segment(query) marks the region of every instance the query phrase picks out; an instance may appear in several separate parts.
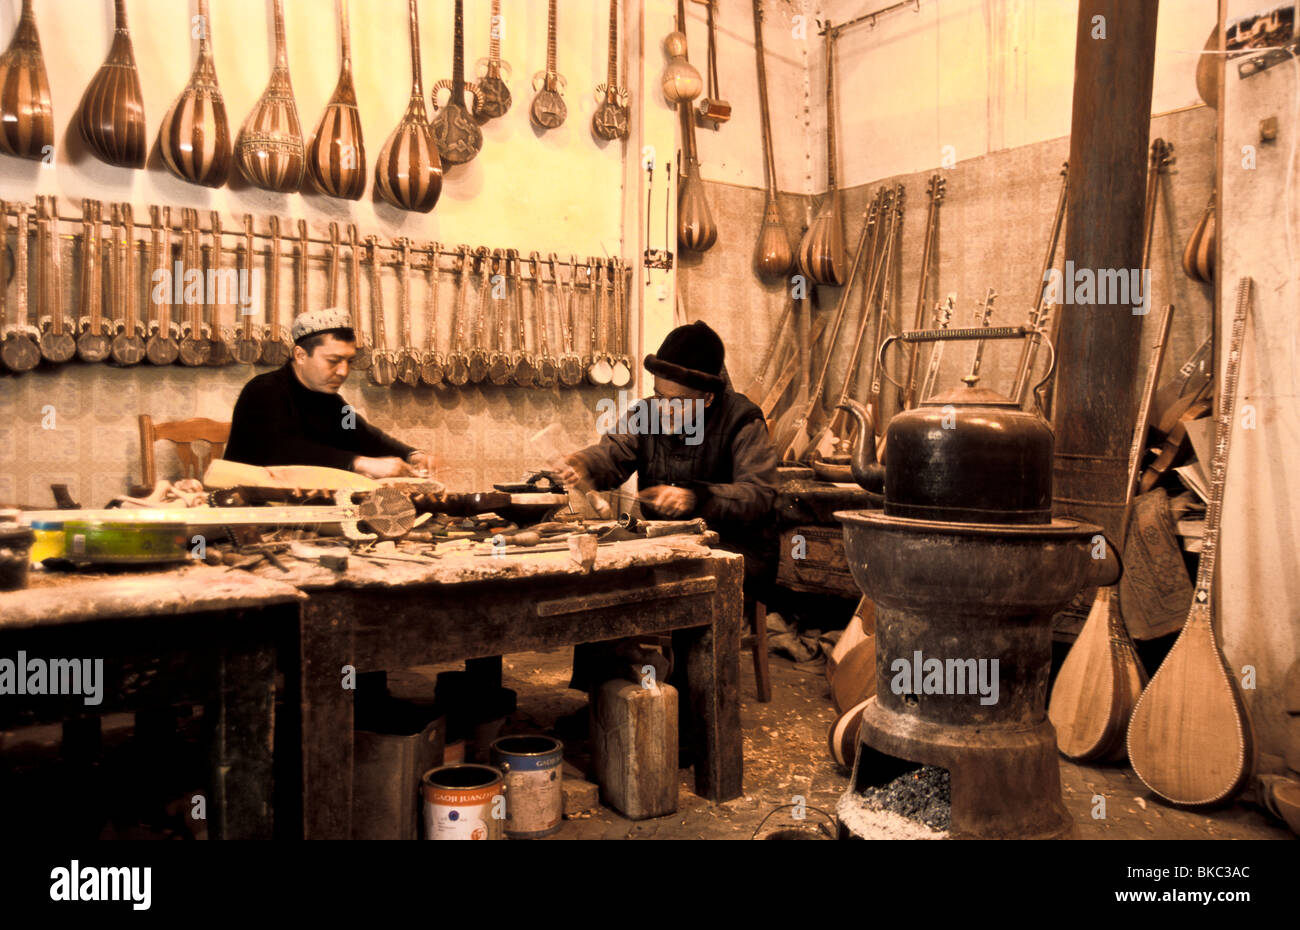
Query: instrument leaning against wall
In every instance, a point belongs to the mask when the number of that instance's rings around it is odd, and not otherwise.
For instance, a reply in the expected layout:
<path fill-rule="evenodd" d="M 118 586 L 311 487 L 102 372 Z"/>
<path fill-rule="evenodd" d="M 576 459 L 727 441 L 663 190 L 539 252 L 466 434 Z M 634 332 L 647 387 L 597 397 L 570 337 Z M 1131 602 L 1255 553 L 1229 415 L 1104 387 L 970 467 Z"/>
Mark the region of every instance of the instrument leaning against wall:
<path fill-rule="evenodd" d="M 305 147 L 289 71 L 282 0 L 274 0 L 274 28 L 275 62 L 269 82 L 260 100 L 242 124 L 236 143 L 237 162 L 241 173 L 249 183 L 268 191 L 279 193 L 290 193 L 300 189 L 306 166 Z"/>

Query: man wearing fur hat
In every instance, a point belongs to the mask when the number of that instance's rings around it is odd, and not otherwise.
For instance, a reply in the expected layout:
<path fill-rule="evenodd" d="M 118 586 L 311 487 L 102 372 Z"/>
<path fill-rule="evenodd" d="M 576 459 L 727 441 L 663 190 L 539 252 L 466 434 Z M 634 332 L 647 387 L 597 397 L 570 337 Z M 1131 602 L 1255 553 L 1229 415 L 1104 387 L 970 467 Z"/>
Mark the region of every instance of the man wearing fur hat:
<path fill-rule="evenodd" d="M 225 458 L 232 461 L 261 466 L 290 465 L 314 465 L 354 471 L 375 479 L 426 474 L 432 469 L 428 454 L 404 444 L 366 422 L 338 393 L 350 373 L 350 364 L 356 353 L 355 336 L 347 310 L 331 308 L 303 313 L 294 322 L 291 335 L 295 343 L 291 358 L 282 368 L 256 376 L 245 385 L 235 405 Z"/>

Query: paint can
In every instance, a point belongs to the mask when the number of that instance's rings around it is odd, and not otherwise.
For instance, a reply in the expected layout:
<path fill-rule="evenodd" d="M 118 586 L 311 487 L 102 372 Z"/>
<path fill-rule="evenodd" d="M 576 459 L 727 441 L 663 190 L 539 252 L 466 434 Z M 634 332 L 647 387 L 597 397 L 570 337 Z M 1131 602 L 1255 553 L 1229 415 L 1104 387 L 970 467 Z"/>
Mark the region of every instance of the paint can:
<path fill-rule="evenodd" d="M 501 839 L 504 820 L 504 774 L 492 766 L 473 764 L 453 764 L 431 769 L 421 779 L 426 838 L 434 840 L 478 840 Z"/>
<path fill-rule="evenodd" d="M 507 793 L 505 832 L 510 838 L 534 838 L 550 835 L 560 828 L 563 810 L 562 777 L 563 744 L 552 737 L 539 735 L 503 736 L 491 743 L 491 759 L 505 774 Z"/>

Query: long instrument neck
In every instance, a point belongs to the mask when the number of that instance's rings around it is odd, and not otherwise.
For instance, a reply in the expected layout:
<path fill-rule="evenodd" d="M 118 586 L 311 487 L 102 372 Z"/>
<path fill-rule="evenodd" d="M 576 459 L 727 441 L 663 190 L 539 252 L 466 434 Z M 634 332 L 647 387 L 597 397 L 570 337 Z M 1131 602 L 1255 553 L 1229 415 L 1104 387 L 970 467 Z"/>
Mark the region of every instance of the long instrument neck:
<path fill-rule="evenodd" d="M 835 80 L 835 69 L 834 65 L 835 45 L 832 31 L 828 29 L 826 38 L 827 84 L 827 152 L 828 190 L 833 193 L 837 188 L 836 167 L 836 138 L 835 133 L 836 115 L 834 94 Z"/>
<path fill-rule="evenodd" d="M 342 71 L 350 74 L 352 70 L 352 56 L 350 32 L 350 20 L 348 10 L 347 0 L 339 0 L 339 23 L 342 64 Z"/>
<path fill-rule="evenodd" d="M 409 0 L 409 12 L 410 46 L 413 79 L 412 84 L 412 98 L 419 98 L 423 101 L 422 82 L 422 71 L 420 58 L 418 14 L 416 0 Z"/>
<path fill-rule="evenodd" d="M 286 35 L 282 0 L 275 0 L 274 7 L 274 27 L 276 51 L 276 69 L 287 72 L 288 65 Z"/>
<path fill-rule="evenodd" d="M 1172 320 L 1173 304 L 1166 306 L 1157 327 L 1156 341 L 1153 347 L 1143 390 L 1140 396 L 1135 427 L 1130 447 L 1123 517 L 1120 524 L 1120 539 L 1116 542 L 1122 549 L 1135 497 L 1142 454 L 1145 443 L 1153 401 L 1164 356 L 1164 351 Z"/>
<path fill-rule="evenodd" d="M 617 65 L 618 21 L 618 0 L 610 0 L 609 27 L 609 44 L 606 88 L 610 93 L 618 86 Z"/>
<path fill-rule="evenodd" d="M 548 37 L 547 68 L 548 74 L 553 75 L 557 73 L 557 49 L 556 45 L 557 25 L 557 0 L 549 0 L 548 19 Z"/>
<path fill-rule="evenodd" d="M 500 0 L 492 0 L 491 7 L 489 53 L 489 72 L 494 78 L 498 74 L 501 57 L 500 26 L 502 21 Z"/>
<path fill-rule="evenodd" d="M 115 0 L 115 32 L 126 34 L 128 30 L 128 26 L 125 0 Z"/>
<path fill-rule="evenodd" d="M 765 51 L 762 33 L 762 0 L 754 0 L 753 9 L 756 53 L 760 102 L 760 109 L 765 161 L 767 171 L 768 191 L 769 199 L 775 198 L 777 191 L 777 184 L 773 146 L 771 132 L 770 112 L 765 61 Z"/>
<path fill-rule="evenodd" d="M 1194 598 L 1195 603 L 1211 606 L 1211 590 L 1214 578 L 1229 450 L 1235 415 L 1235 406 L 1247 310 L 1253 281 L 1249 278 L 1243 278 L 1239 285 L 1236 311 L 1233 320 L 1227 368 L 1220 399 L 1220 412 L 1216 423 L 1215 448 L 1211 477 L 1210 492 Z"/>
<path fill-rule="evenodd" d="M 456 0 L 455 5 L 454 33 L 453 72 L 453 86 L 451 102 L 463 106 L 465 89 L 464 76 L 464 49 L 463 26 L 463 0 Z"/>

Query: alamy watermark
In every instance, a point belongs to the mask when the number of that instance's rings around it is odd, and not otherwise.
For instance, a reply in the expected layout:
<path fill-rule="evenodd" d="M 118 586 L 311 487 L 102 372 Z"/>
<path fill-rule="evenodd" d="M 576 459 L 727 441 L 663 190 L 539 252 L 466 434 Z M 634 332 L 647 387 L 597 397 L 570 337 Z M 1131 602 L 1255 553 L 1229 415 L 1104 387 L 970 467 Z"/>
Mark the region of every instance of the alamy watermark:
<path fill-rule="evenodd" d="M 979 694 L 981 705 L 997 704 L 999 692 L 999 659 L 925 658 L 920 650 L 915 650 L 910 661 L 901 657 L 891 661 L 890 670 L 895 673 L 889 685 L 894 694 L 960 695 Z"/>
<path fill-rule="evenodd" d="M 156 306 L 169 302 L 183 306 L 207 305 L 218 306 L 233 304 L 237 306 L 241 315 L 252 315 L 261 301 L 262 287 L 262 269 L 208 269 L 206 273 L 200 268 L 186 268 L 178 260 L 173 269 L 159 268 L 153 272 L 151 280 L 154 286 L 150 297 Z"/>
<path fill-rule="evenodd" d="M 1057 269 L 1050 269 L 1045 276 L 1044 302 L 1055 304 L 1131 306 L 1133 315 L 1146 315 L 1150 310 L 1151 276 L 1150 269 L 1076 269 L 1072 260 L 1067 260 L 1064 273 Z"/>
<path fill-rule="evenodd" d="M 0 696 L 17 695 L 84 695 L 86 706 L 98 706 L 103 700 L 103 659 L 50 659 L 28 658 L 26 652 L 18 651 L 16 659 L 0 658 Z"/>
<path fill-rule="evenodd" d="M 636 435 L 683 435 L 686 445 L 698 445 L 702 442 L 706 404 L 703 398 L 686 399 L 680 398 L 637 398 L 627 391 L 620 391 L 617 398 L 602 398 L 597 403 L 597 429 L 601 434 Z"/>

